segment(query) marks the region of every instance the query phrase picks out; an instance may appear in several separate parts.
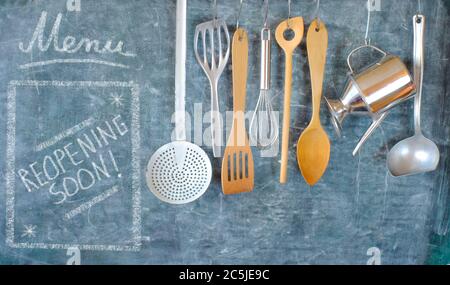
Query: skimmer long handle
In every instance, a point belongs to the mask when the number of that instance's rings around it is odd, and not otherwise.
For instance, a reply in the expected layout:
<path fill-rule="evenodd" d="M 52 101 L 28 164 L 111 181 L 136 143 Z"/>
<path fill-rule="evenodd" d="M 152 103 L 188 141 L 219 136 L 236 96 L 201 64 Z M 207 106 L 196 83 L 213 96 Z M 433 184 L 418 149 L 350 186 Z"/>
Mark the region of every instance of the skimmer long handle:
<path fill-rule="evenodd" d="M 422 89 L 424 66 L 424 46 L 425 20 L 425 16 L 421 15 L 416 15 L 413 17 L 414 27 L 414 79 L 417 91 L 415 98 L 414 109 L 414 113 L 415 133 L 421 133 L 421 121 L 420 117 L 421 111 L 421 105 Z"/>
<path fill-rule="evenodd" d="M 187 0 L 177 0 L 176 33 L 176 56 L 175 79 L 175 124 L 176 140 L 181 141 L 186 140 L 185 117 L 185 106 L 186 84 L 186 29 L 187 11 Z"/>

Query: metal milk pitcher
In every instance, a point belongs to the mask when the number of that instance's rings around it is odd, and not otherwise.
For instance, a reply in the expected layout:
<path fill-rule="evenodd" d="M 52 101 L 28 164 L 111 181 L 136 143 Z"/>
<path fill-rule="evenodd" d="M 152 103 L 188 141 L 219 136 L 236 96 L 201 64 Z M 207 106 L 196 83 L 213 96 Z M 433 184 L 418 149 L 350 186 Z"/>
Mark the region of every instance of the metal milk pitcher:
<path fill-rule="evenodd" d="M 383 121 L 387 115 L 387 110 L 408 99 L 415 93 L 416 88 L 412 77 L 406 66 L 399 57 L 388 53 L 372 45 L 364 45 L 355 49 L 348 55 L 347 62 L 350 71 L 346 85 L 341 99 L 334 100 L 326 99 L 327 104 L 332 116 L 332 123 L 338 135 L 341 136 L 342 125 L 344 118 L 349 114 L 353 114 L 366 115 L 371 117 L 373 122 L 359 141 L 353 152 L 355 156 L 362 146 Z M 379 61 L 371 64 L 358 73 L 355 73 L 351 63 L 352 56 L 358 51 L 366 48 L 370 48 L 384 55 Z"/>

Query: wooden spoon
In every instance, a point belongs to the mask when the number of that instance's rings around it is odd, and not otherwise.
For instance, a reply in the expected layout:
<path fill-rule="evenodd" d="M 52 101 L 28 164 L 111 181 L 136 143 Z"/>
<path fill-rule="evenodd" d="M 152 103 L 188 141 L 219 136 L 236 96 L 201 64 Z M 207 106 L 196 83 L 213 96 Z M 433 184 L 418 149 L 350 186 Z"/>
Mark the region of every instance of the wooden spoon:
<path fill-rule="evenodd" d="M 276 29 L 275 34 L 277 43 L 279 44 L 284 51 L 285 55 L 285 84 L 283 120 L 282 137 L 281 167 L 280 172 L 280 183 L 285 184 L 287 181 L 287 172 L 289 148 L 290 120 L 290 107 L 292 83 L 292 70 L 293 52 L 299 45 L 303 37 L 304 29 L 303 17 L 294 17 L 286 20 L 280 23 Z M 294 32 L 294 37 L 288 41 L 285 37 L 285 32 L 290 30 Z"/>
<path fill-rule="evenodd" d="M 321 178 L 325 172 L 329 162 L 330 152 L 330 142 L 326 133 L 323 129 L 320 120 L 320 106 L 321 102 L 324 73 L 328 43 L 328 33 L 325 24 L 320 20 L 320 24 L 316 18 L 311 24 L 307 33 L 307 50 L 309 62 L 311 79 L 312 91 L 313 112 L 312 119 L 309 125 L 302 134 L 299 139 L 297 146 L 297 155 L 299 167 L 306 182 L 311 186 L 316 184 Z"/>

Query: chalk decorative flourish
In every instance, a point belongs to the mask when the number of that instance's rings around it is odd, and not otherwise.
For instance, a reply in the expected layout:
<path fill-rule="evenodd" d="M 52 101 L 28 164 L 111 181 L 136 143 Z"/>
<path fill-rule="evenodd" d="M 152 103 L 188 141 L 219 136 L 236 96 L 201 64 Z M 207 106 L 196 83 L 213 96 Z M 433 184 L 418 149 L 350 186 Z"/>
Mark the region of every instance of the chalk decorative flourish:
<path fill-rule="evenodd" d="M 111 104 L 118 108 L 124 105 L 123 102 L 123 96 L 116 93 L 112 93 L 110 96 Z"/>
<path fill-rule="evenodd" d="M 36 237 L 36 228 L 38 228 L 34 225 L 25 225 L 24 228 L 25 228 L 21 236 L 22 237 L 27 237 L 29 238 Z"/>

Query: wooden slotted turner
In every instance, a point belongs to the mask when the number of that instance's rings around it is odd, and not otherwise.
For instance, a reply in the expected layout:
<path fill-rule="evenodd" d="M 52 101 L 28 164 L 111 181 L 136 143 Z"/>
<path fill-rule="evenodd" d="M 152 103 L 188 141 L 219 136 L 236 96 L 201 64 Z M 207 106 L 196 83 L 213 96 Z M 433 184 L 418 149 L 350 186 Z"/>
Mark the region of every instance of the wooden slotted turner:
<path fill-rule="evenodd" d="M 244 29 L 238 28 L 234 34 L 232 44 L 232 68 L 233 90 L 233 123 L 230 135 L 224 153 L 222 164 L 222 189 L 224 194 L 235 194 L 252 191 L 254 186 L 254 166 L 252 153 L 245 125 L 245 114 L 246 92 L 248 61 L 248 36 Z"/>

